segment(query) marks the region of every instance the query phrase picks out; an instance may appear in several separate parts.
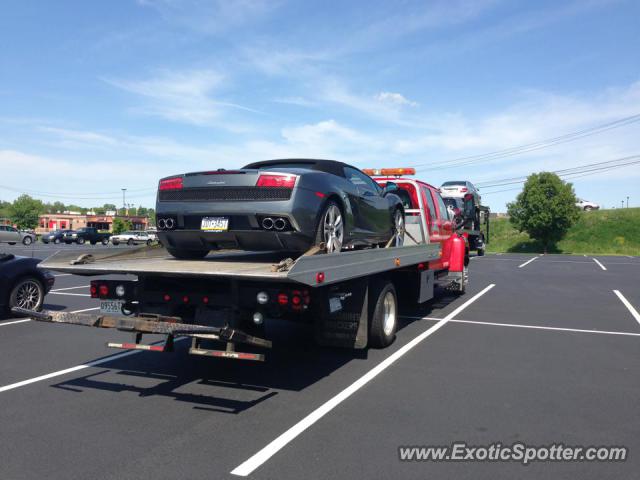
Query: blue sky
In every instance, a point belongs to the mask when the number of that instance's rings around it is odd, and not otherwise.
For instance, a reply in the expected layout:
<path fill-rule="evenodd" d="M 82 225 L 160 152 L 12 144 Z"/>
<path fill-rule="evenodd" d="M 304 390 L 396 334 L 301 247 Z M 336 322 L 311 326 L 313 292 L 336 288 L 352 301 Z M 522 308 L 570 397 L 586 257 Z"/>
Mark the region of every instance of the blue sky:
<path fill-rule="evenodd" d="M 122 202 L 120 188 L 128 188 L 128 202 L 152 207 L 158 177 L 202 169 L 237 167 L 255 160 L 278 157 L 321 157 L 338 159 L 362 167 L 422 165 L 418 177 L 436 185 L 451 179 L 467 179 L 480 184 L 542 170 L 553 170 L 640 154 L 640 122 L 521 155 L 479 161 L 465 169 L 436 167 L 435 163 L 522 145 L 593 127 L 640 113 L 640 2 L 630 1 L 507 2 L 498 0 L 395 2 L 140 0 L 35 2 L 23 0 L 4 3 L 0 23 L 0 199 L 11 200 L 24 191 L 47 201 L 60 200 L 88 206 Z M 631 205 L 640 206 L 640 164 L 573 179 L 577 195 L 610 207 L 629 195 Z M 483 199 L 497 212 L 519 192 L 515 185 L 482 189 Z"/>

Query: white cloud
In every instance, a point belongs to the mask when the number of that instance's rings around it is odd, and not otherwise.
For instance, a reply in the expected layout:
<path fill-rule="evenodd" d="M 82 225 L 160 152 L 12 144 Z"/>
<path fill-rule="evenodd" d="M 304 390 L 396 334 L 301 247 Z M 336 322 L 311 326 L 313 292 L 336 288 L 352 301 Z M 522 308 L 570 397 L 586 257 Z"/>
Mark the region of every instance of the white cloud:
<path fill-rule="evenodd" d="M 402 106 L 404 105 L 411 106 L 418 106 L 417 102 L 411 101 L 406 98 L 400 93 L 388 92 L 383 91 L 375 95 L 375 99 L 379 102 L 386 104 Z"/>
<path fill-rule="evenodd" d="M 221 34 L 231 30 L 250 25 L 264 18 L 280 6 L 281 1 L 275 0 L 210 0 L 206 1 L 196 0 L 137 0 L 140 5 L 146 7 L 151 7 L 157 10 L 167 22 L 202 34 L 213 35 Z"/>
<path fill-rule="evenodd" d="M 146 103 L 136 109 L 140 113 L 162 117 L 171 120 L 196 125 L 216 125 L 231 130 L 242 130 L 237 124 L 222 122 L 220 118 L 223 110 L 232 109 L 260 113 L 254 109 L 228 101 L 214 99 L 213 94 L 218 92 L 224 84 L 224 76 L 218 72 L 210 69 L 196 69 L 180 71 L 164 71 L 155 77 L 144 80 L 128 80 L 109 78 L 104 81 L 114 86 L 147 99 Z"/>

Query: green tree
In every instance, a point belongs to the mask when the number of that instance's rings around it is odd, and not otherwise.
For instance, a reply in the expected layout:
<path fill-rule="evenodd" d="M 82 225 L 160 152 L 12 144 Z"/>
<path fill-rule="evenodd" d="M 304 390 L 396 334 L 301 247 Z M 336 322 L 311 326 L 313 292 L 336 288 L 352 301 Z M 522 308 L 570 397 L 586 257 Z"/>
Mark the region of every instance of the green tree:
<path fill-rule="evenodd" d="M 109 203 L 105 204 L 104 203 L 103 207 L 105 211 L 115 211 L 116 209 L 116 205 L 114 204 L 107 204 Z"/>
<path fill-rule="evenodd" d="M 39 200 L 33 198 L 28 195 L 24 194 L 15 200 L 8 209 L 8 216 L 12 222 L 18 226 L 18 228 L 29 228 L 29 229 L 37 227 L 39 222 L 39 215 L 43 213 L 45 210 L 44 204 Z"/>
<path fill-rule="evenodd" d="M 507 205 L 511 223 L 521 232 L 525 232 L 532 238 L 541 242 L 545 253 L 557 242 L 562 239 L 572 225 L 579 218 L 579 212 L 575 205 L 576 199 L 572 184 L 562 181 L 556 174 L 547 172 L 529 175 L 521 193 L 517 196 L 516 201 Z"/>
<path fill-rule="evenodd" d="M 116 217 L 113 219 L 112 230 L 114 235 L 120 234 L 125 231 L 132 230 L 133 228 L 131 221 Z"/>

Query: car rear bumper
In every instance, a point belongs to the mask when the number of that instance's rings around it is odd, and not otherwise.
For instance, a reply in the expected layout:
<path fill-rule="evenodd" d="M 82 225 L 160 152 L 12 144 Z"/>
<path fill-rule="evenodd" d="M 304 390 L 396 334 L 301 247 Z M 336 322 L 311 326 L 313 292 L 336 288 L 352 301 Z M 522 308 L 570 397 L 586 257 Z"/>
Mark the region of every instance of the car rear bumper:
<path fill-rule="evenodd" d="M 224 232 L 210 232 L 198 230 L 173 230 L 175 231 L 158 232 L 159 241 L 166 247 L 186 250 L 210 250 L 220 248 L 239 248 L 245 250 L 261 251 L 270 250 L 305 251 L 312 245 L 314 239 L 295 231 L 284 231 L 280 232 L 257 230 L 235 230 Z"/>

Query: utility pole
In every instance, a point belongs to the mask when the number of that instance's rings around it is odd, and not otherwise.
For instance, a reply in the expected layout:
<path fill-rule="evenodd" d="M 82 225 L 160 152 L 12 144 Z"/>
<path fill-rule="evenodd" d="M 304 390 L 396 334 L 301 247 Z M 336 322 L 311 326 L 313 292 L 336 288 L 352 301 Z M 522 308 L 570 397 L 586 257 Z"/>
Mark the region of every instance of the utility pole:
<path fill-rule="evenodd" d="M 126 204 L 125 197 L 125 193 L 127 189 L 126 188 L 122 188 L 123 198 L 123 210 L 127 211 L 126 210 Z"/>
<path fill-rule="evenodd" d="M 626 208 L 629 208 L 629 196 L 627 196 L 626 199 Z"/>
<path fill-rule="evenodd" d="M 621 200 L 621 208 L 624 208 L 624 200 Z"/>

